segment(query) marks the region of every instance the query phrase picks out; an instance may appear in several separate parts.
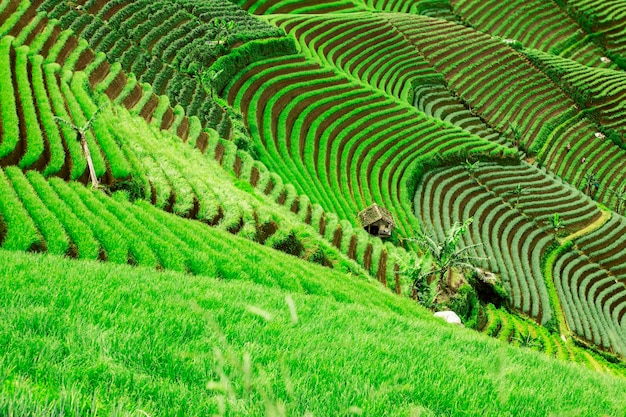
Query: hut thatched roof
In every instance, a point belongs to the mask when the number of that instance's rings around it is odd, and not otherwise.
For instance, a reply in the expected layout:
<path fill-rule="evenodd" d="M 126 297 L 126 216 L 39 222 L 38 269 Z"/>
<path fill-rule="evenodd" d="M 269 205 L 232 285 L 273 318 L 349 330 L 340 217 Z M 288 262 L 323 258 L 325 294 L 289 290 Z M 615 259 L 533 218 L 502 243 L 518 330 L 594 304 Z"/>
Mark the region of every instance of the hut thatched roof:
<path fill-rule="evenodd" d="M 366 227 L 380 220 L 383 220 L 390 224 L 393 228 L 396 226 L 392 215 L 390 211 L 383 207 L 379 206 L 375 203 L 368 207 L 359 213 L 359 219 L 361 223 L 362 227 Z"/>

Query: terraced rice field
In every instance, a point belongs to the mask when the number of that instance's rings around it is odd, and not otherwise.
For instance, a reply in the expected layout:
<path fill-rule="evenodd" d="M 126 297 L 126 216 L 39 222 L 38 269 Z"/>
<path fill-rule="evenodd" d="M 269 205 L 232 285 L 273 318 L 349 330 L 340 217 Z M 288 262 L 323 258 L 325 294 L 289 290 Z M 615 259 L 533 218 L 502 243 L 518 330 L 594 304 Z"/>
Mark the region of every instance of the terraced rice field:
<path fill-rule="evenodd" d="M 626 57 L 626 45 L 624 23 L 626 20 L 626 11 L 620 1 L 616 0 L 601 1 L 595 0 L 572 0 L 567 3 L 571 16 L 585 23 L 594 34 L 600 35 L 601 42 L 609 54 L 614 54 L 616 58 L 622 58 Z"/>
<path fill-rule="evenodd" d="M 151 85 L 137 80 L 135 74 L 128 75 L 119 64 L 109 64 L 102 53 L 95 52 L 84 40 L 77 39 L 71 30 L 61 31 L 57 20 L 49 20 L 45 12 L 35 13 L 34 5 L 20 11 L 22 19 L 2 27 L 10 35 L 2 39 L 3 71 L 12 82 L 11 89 L 3 89 L 3 129 L 8 140 L 2 142 L 3 166 L 16 164 L 22 169 L 39 171 L 45 176 L 53 175 L 68 180 L 87 181 L 86 161 L 76 139 L 78 133 L 68 125 L 83 126 L 98 109 L 99 114 L 86 134 L 98 177 L 108 186 L 127 189 L 134 197 L 144 197 L 156 207 L 183 217 L 196 219 L 270 246 L 279 247 L 292 236 L 299 222 L 312 225 L 312 231 L 327 237 L 327 243 L 309 245 L 305 243 L 303 257 L 318 257 L 319 262 L 345 262 L 332 256 L 332 245 L 363 266 L 381 281 L 401 292 L 394 269 L 394 262 L 387 259 L 400 251 L 343 222 L 331 213 L 326 213 L 305 196 L 296 194 L 295 189 L 244 152 L 239 152 L 233 144 L 220 139 L 217 131 L 202 127 L 202 121 L 194 116 L 188 117 L 180 105 L 171 108 L 169 97 L 157 95 Z M 256 189 L 269 200 L 260 203 L 246 192 L 233 193 L 226 176 L 219 179 L 211 173 L 217 170 L 210 162 L 181 143 L 180 139 L 197 148 L 250 185 L 248 190 Z M 47 250 L 48 246 L 46 237 L 39 233 L 23 249 Z M 79 257 L 72 240 L 78 236 L 73 230 L 63 234 L 70 245 L 67 253 Z M 20 227 L 10 221 L 3 226 L 3 233 L 19 233 Z M 285 207 L 294 217 L 290 220 L 271 207 L 272 203 Z M 96 256 L 102 259 L 111 259 L 101 244 Z M 121 231 L 108 227 L 96 240 L 106 239 L 107 234 Z M 128 257 L 113 257 L 117 262 L 136 260 L 131 252 Z M 138 122 L 134 116 L 139 116 L 154 127 Z M 26 204 L 17 196 L 14 204 Z M 98 96 L 98 102 L 94 101 L 91 87 Z M 53 33 L 55 41 L 48 41 Z M 27 199 L 34 200 L 27 191 Z M 79 230 L 90 229 L 82 225 Z M 156 266 L 165 267 L 161 261 Z"/>
<path fill-rule="evenodd" d="M 611 64 L 600 59 L 604 56 L 601 48 L 594 44 L 579 24 L 570 18 L 565 10 L 550 2 L 513 0 L 505 3 L 495 1 L 451 0 L 453 11 L 462 16 L 464 20 L 480 31 L 506 39 L 514 40 L 521 43 L 524 47 L 536 49 L 565 57 L 589 66 L 605 67 Z"/>
<path fill-rule="evenodd" d="M 241 108 L 248 127 L 264 148 L 260 158 L 280 175 L 294 177 L 294 186 L 345 218 L 374 201 L 398 212 L 402 232 L 407 236 L 419 228 L 431 229 L 441 237 L 454 223 L 475 218 L 462 242 L 468 246 L 477 244 L 474 255 L 487 259 L 482 266 L 501 275 L 511 296 L 511 306 L 538 322 L 575 333 L 581 340 L 619 354 L 626 354 L 622 302 L 626 288 L 620 277 L 608 288 L 599 271 L 584 283 L 585 292 L 569 292 L 572 270 L 562 268 L 574 258 L 586 265 L 604 265 L 604 252 L 611 261 L 623 266 L 623 249 L 597 250 L 599 258 L 589 262 L 578 241 L 606 229 L 621 217 L 598 206 L 596 201 L 614 209 L 621 205 L 618 191 L 626 182 L 626 159 L 618 135 L 622 130 L 621 70 L 583 24 L 571 17 L 571 10 L 546 3 L 511 2 L 503 6 L 477 1 L 427 2 L 364 2 L 365 6 L 383 13 L 373 13 L 344 3 L 338 11 L 324 3 L 314 7 L 306 3 L 250 0 L 242 5 L 293 35 L 304 53 L 255 63 L 240 71 L 223 92 L 233 106 Z M 406 198 L 414 199 L 414 218 L 409 214 Z M 503 164 L 492 160 L 500 154 L 513 159 Z M 484 146 L 488 143 L 500 146 L 496 152 Z M 554 228 L 555 213 L 561 222 Z"/>
<path fill-rule="evenodd" d="M 494 165 L 486 165 L 470 172 L 460 166 L 430 173 L 426 176 L 415 197 L 416 210 L 426 229 L 442 232 L 450 228 L 452 224 L 471 217 L 474 221 L 464 238 L 466 245 L 482 244 L 475 249 L 475 256 L 489 260 L 483 267 L 501 274 L 506 283 L 514 306 L 542 323 L 549 321 L 552 315 L 548 293 L 541 268 L 541 261 L 555 238 L 549 219 L 558 212 L 570 234 L 601 218 L 600 210 L 589 201 L 581 199 L 577 192 L 548 177 L 544 173 L 529 165 L 506 167 Z M 524 193 L 515 194 L 515 188 L 520 185 Z"/>
<path fill-rule="evenodd" d="M 215 267 L 202 253 L 217 245 L 204 230 L 208 225 L 325 266 L 373 277 L 398 293 L 411 294 L 411 284 L 399 276 L 400 261 L 419 248 L 404 241 L 422 229 L 442 238 L 455 223 L 474 218 L 461 243 L 485 261 L 479 266 L 500 276 L 510 296 L 510 308 L 559 334 L 544 337 L 544 349 L 556 355 L 568 349 L 549 339 L 573 336 L 609 355 L 626 356 L 626 221 L 622 216 L 626 185 L 624 74 L 619 58 L 625 37 L 616 27 L 623 17 L 611 2 L 571 1 L 566 8 L 543 2 L 492 2 L 429 0 L 246 0 L 239 3 L 258 20 L 231 3 L 192 0 L 38 1 L 0 1 L 0 196 L 0 243 L 4 249 L 42 252 L 200 274 Z M 398 226 L 391 241 L 369 236 L 358 224 L 357 213 L 374 202 L 391 210 Z M 531 329 L 491 308 L 485 332 L 510 342 Z M 105 192 L 88 189 L 88 162 L 80 143 L 82 132 Z M 227 38 L 219 39 L 220 17 L 231 22 Z M 585 10 L 598 11 L 593 25 L 581 21 Z M 533 330 L 537 339 L 547 329 Z"/>

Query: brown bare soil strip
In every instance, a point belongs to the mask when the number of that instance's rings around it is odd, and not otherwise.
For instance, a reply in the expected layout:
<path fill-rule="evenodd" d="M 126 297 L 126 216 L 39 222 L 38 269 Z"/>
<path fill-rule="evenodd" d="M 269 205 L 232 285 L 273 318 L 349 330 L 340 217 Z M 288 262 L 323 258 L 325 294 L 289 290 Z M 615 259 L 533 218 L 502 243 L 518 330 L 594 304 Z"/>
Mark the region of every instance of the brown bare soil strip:
<path fill-rule="evenodd" d="M 207 133 L 203 131 L 204 132 L 201 132 L 196 142 L 196 148 L 198 149 L 203 153 L 206 151 L 208 144 L 209 137 Z M 223 153 L 222 151 L 222 155 L 220 158 L 220 165 L 222 162 Z"/>
<path fill-rule="evenodd" d="M 378 270 L 376 274 L 376 277 L 381 283 L 386 282 L 386 277 L 387 261 L 388 255 L 387 250 L 383 248 L 381 251 L 380 255 L 379 264 Z"/>
<path fill-rule="evenodd" d="M 168 130 L 171 126 L 174 120 L 174 113 L 172 108 L 168 107 L 165 112 L 162 118 L 162 122 L 160 126 L 161 131 L 162 130 Z"/>
<path fill-rule="evenodd" d="M 294 68 L 284 68 L 259 78 L 253 84 L 244 94 L 250 94 L 250 96 L 260 89 L 263 89 L 258 101 L 262 105 L 256 111 L 257 124 L 259 127 L 264 144 L 270 139 L 276 142 L 275 129 L 272 133 L 272 138 L 265 138 L 263 126 L 264 126 L 263 111 L 266 104 L 277 92 L 293 84 L 295 80 L 302 81 L 310 81 L 318 79 L 317 73 L 305 76 L 283 80 L 272 84 L 272 88 L 263 88 L 267 83 L 282 73 L 293 74 Z M 283 96 L 282 101 L 284 107 L 290 100 L 297 95 L 297 90 L 294 89 L 286 94 L 292 96 L 287 101 Z M 316 65 L 309 65 L 298 70 L 304 71 L 309 70 L 316 70 L 320 68 Z M 274 128 L 277 122 L 275 118 L 272 122 Z M 330 72 L 329 77 L 334 76 Z M 243 102 L 248 102 L 248 99 Z"/>
<path fill-rule="evenodd" d="M 258 169 L 255 165 L 254 167 L 252 167 L 250 175 L 250 183 L 254 189 L 256 187 L 260 178 L 260 174 Z"/>
<path fill-rule="evenodd" d="M 341 47 L 336 50 L 338 51 L 332 55 L 337 62 L 339 57 L 341 58 L 341 64 L 347 72 L 351 72 L 362 62 L 369 57 L 369 54 L 364 54 L 364 49 L 369 46 L 372 39 L 384 35 L 388 35 L 379 41 L 381 43 L 392 37 L 393 33 L 386 27 L 383 27 L 369 32 L 361 37 L 357 38 L 356 35 L 348 42 L 344 39 L 340 40 Z M 347 67 L 347 63 L 357 57 L 359 57 Z"/>
<path fill-rule="evenodd" d="M 53 45 L 57 42 L 60 35 L 62 31 L 60 27 L 55 25 L 52 31 L 52 32 L 44 44 L 40 52 L 39 53 L 43 56 L 48 56 L 49 52 Z"/>
<path fill-rule="evenodd" d="M 43 31 L 46 26 L 48 22 L 48 20 L 44 18 L 45 19 L 41 19 L 37 25 L 27 36 L 24 43 L 25 45 L 29 45 L 33 42 L 37 35 L 38 35 Z"/>
<path fill-rule="evenodd" d="M 298 37 L 302 37 L 306 30 L 312 27 L 316 27 L 316 29 L 304 36 L 304 39 L 307 44 L 314 42 L 318 47 L 329 41 L 337 35 L 337 29 L 332 29 L 337 24 L 332 21 L 324 21 L 322 22 L 314 20 L 310 23 L 298 30 L 297 35 Z M 356 21 L 341 28 L 341 33 L 345 33 L 349 32 L 350 37 L 355 36 L 359 36 L 368 30 L 372 30 L 372 25 L 364 26 L 360 21 Z M 325 55 L 328 56 L 329 52 L 335 50 L 342 45 L 342 39 L 338 38 L 324 47 Z M 356 32 L 352 30 L 356 28 Z M 337 56 L 336 52 L 333 56 Z"/>
<path fill-rule="evenodd" d="M 321 150 L 320 143 L 321 136 L 325 133 L 332 123 L 333 123 L 338 119 L 354 110 L 364 107 L 363 103 L 351 102 L 353 103 L 346 106 L 341 106 L 341 110 L 324 119 L 320 124 L 315 134 L 315 143 L 313 148 L 314 152 L 314 160 L 316 164 L 316 171 L 319 160 L 319 155 Z M 346 123 L 344 121 L 339 128 L 335 128 L 330 134 L 327 143 L 325 157 L 325 172 L 327 176 L 330 172 L 330 160 L 331 144 L 333 140 L 341 130 Z M 375 105 L 385 100 L 383 97 L 373 97 L 369 105 Z M 337 104 L 342 104 L 340 100 Z M 319 172 L 317 172 L 318 177 L 320 177 Z"/>
<path fill-rule="evenodd" d="M 74 69 L 76 71 L 81 71 L 85 70 L 88 65 L 94 60 L 95 56 L 93 52 L 90 48 L 86 48 L 81 54 Z"/>
<path fill-rule="evenodd" d="M 359 157 L 357 164 L 357 170 L 360 172 L 362 165 L 367 157 L 369 162 L 366 168 L 366 176 L 368 180 L 368 186 L 371 190 L 371 175 L 375 164 L 378 163 L 385 153 L 398 143 L 401 143 L 409 137 L 413 132 L 405 132 L 394 141 L 387 142 L 384 147 L 379 150 L 372 156 L 371 153 L 373 149 L 377 144 L 373 143 L 367 146 Z M 382 174 L 391 161 L 387 158 L 381 167 L 380 172 Z M 378 182 L 379 186 L 382 185 L 382 178 L 378 178 Z M 382 189 L 384 187 L 378 187 Z"/>
<path fill-rule="evenodd" d="M 277 200 L 277 203 L 280 205 L 284 205 L 286 200 L 287 195 L 285 190 L 283 190 L 279 196 Z"/>
<path fill-rule="evenodd" d="M 15 13 L 18 7 L 20 2 L 18 1 L 10 1 L 8 6 L 0 13 L 0 22 L 4 22 L 8 20 L 11 15 Z"/>
<path fill-rule="evenodd" d="M 95 70 L 90 74 L 89 79 L 90 85 L 94 86 L 98 84 L 104 80 L 110 71 L 111 67 L 109 63 L 106 60 L 101 62 Z"/>
<path fill-rule="evenodd" d="M 337 102 L 331 101 L 321 105 L 317 106 L 306 115 L 303 122 L 303 126 L 310 126 L 324 114 L 324 113 L 337 106 Z M 308 130 L 309 129 L 301 129 L 299 132 L 299 141 L 300 159 L 304 160 L 304 152 Z M 370 92 L 364 91 L 360 91 L 355 95 L 351 95 L 349 99 L 361 98 L 371 94 Z M 355 86 L 351 86 L 342 94 L 346 94 L 361 89 Z M 291 136 L 293 126 L 288 126 L 288 136 Z M 323 97 L 325 91 L 320 91 L 319 95 Z M 316 97 L 311 97 L 311 100 L 316 100 Z"/>
<path fill-rule="evenodd" d="M 338 224 L 334 232 L 332 241 L 332 245 L 339 249 L 340 249 L 341 245 L 342 235 L 343 237 L 343 231 L 342 229 Z"/>
<path fill-rule="evenodd" d="M 355 260 L 356 258 L 357 237 L 354 233 L 351 238 L 349 246 L 347 255 L 350 259 Z"/>
<path fill-rule="evenodd" d="M 282 19 L 277 19 L 275 22 L 276 26 L 282 27 L 286 33 L 290 33 L 293 28 L 305 21 L 301 16 L 297 16 L 298 18 L 289 17 Z M 307 21 L 305 25 L 309 27 L 315 26 L 313 21 Z"/>
<path fill-rule="evenodd" d="M 216 146 L 215 151 L 214 159 L 222 166 L 222 162 L 225 151 L 225 149 L 221 142 L 218 142 Z M 272 182 L 272 190 L 274 185 Z M 269 192 L 264 193 L 269 195 Z M 268 186 L 269 188 L 269 184 L 268 182 Z"/>
<path fill-rule="evenodd" d="M 300 203 L 298 195 L 294 200 L 290 208 L 290 211 L 296 214 L 298 214 L 298 213 L 300 209 Z"/>
<path fill-rule="evenodd" d="M 277 2 L 281 0 L 272 1 L 268 0 L 256 9 L 253 13 L 257 15 L 265 14 L 266 11 Z M 248 0 L 241 6 L 244 10 L 248 11 L 250 7 L 256 3 L 258 1 L 254 0 Z"/>
<path fill-rule="evenodd" d="M 312 1 L 303 1 L 298 3 L 294 3 L 282 6 L 277 9 L 274 13 L 279 14 L 285 14 L 300 10 L 301 9 L 308 6 L 319 6 L 330 2 L 323 0 L 318 0 Z M 329 5 L 323 8 L 320 7 L 316 10 L 308 11 L 304 14 L 331 13 L 353 9 L 348 5 Z"/>
<path fill-rule="evenodd" d="M 143 91 L 140 85 L 137 82 L 133 88 L 131 92 L 124 99 L 122 102 L 125 108 L 130 109 L 134 108 L 141 99 L 141 98 Z"/>
<path fill-rule="evenodd" d="M 111 101 L 114 101 L 119 95 L 128 82 L 127 78 L 124 72 L 120 70 L 120 72 L 116 76 L 112 82 L 105 91 L 105 94 L 109 97 Z"/>
<path fill-rule="evenodd" d="M 99 17 L 104 21 L 108 21 L 110 19 L 121 10 L 129 4 L 116 4 L 116 5 L 110 8 L 106 13 Z M 98 13 L 98 12 L 90 10 L 90 13 L 94 14 L 94 15 Z M 104 2 L 100 2 L 106 4 L 106 2 L 102 1 Z M 99 6 L 102 7 L 104 6 Z M 99 8 L 98 11 L 100 10 Z"/>
<path fill-rule="evenodd" d="M 18 22 L 12 27 L 8 33 L 9 36 L 17 37 L 22 31 L 32 20 L 36 16 L 37 12 L 35 8 L 31 6 L 27 10 L 20 18 Z M 0 22 L 4 22 L 4 21 L 0 15 Z M 16 1 L 12 3 L 20 3 Z M 9 8 L 10 6 L 6 7 Z"/>
<path fill-rule="evenodd" d="M 311 203 L 309 201 L 309 203 L 307 206 L 307 210 L 306 215 L 304 221 L 307 224 L 311 225 L 312 221 L 312 213 L 313 207 Z"/>
<path fill-rule="evenodd" d="M 178 136 L 185 142 L 186 142 L 188 138 L 189 128 L 189 119 L 186 117 L 184 117 L 181 122 L 177 129 L 177 136 Z"/>
<path fill-rule="evenodd" d="M 238 92 L 242 87 L 245 82 L 264 70 L 273 67 L 274 63 L 257 67 L 248 71 L 238 79 L 228 91 L 227 99 L 229 104 L 232 105 Z M 281 61 L 281 65 L 287 65 L 306 61 L 303 57 L 298 56 L 288 60 Z M 246 93 L 243 98 L 242 102 L 247 104 L 255 93 Z M 275 74 L 282 75 L 291 73 L 294 70 L 290 68 L 289 69 L 285 69 Z M 252 89 L 248 89 L 249 92 Z"/>
<path fill-rule="evenodd" d="M 63 65 L 71 53 L 75 50 L 78 45 L 77 37 L 71 35 L 66 41 L 62 49 L 58 55 L 56 61 L 59 65 Z"/>
<path fill-rule="evenodd" d="M 364 268 L 368 271 L 371 269 L 372 263 L 372 253 L 373 247 L 371 243 L 368 243 L 364 253 L 363 264 Z"/>
<path fill-rule="evenodd" d="M 355 56 L 359 52 L 354 50 L 365 45 L 366 41 L 362 36 L 366 35 L 370 36 L 367 39 L 372 36 L 377 36 L 387 32 L 386 28 L 379 27 L 376 23 L 370 22 L 366 25 L 358 21 L 359 25 L 358 30 L 346 34 L 342 37 L 336 38 L 325 47 L 325 55 L 327 56 L 332 53 L 333 59 L 336 63 L 340 59 L 342 63 L 347 62 L 350 58 Z M 318 35 L 322 40 L 327 41 L 335 36 L 337 32 L 325 32 L 327 33 Z M 320 27 L 320 32 L 324 33 L 324 28 Z M 351 29 L 353 25 L 349 25 L 347 29 Z M 342 34 L 348 31 L 342 30 Z M 318 46 L 322 42 L 317 42 Z M 348 53 L 348 57 L 343 56 Z M 348 36 L 350 40 L 346 40 Z"/>
<path fill-rule="evenodd" d="M 105 0 L 99 0 L 90 8 L 88 9 L 88 13 L 93 15 L 96 16 L 104 7 L 107 3 L 109 1 Z"/>
<path fill-rule="evenodd" d="M 325 214 L 323 214 L 320 219 L 318 233 L 323 236 L 325 235 L 326 225 L 326 221 Z"/>
<path fill-rule="evenodd" d="M 142 118 L 148 122 L 150 122 L 154 111 L 158 105 L 159 101 L 158 97 L 156 95 L 152 94 L 150 98 L 143 108 L 141 110 L 139 114 Z"/>
<path fill-rule="evenodd" d="M 318 80 L 324 78 L 329 78 L 327 83 L 311 85 L 306 83 L 298 88 L 293 90 L 288 93 L 281 96 L 272 109 L 272 123 L 271 130 L 273 135 L 276 136 L 278 125 L 279 117 L 283 109 L 296 98 L 312 91 L 323 91 L 347 82 L 344 80 L 331 79 L 335 74 L 328 74 L 324 77 L 312 76 L 307 78 L 314 80 Z M 295 121 L 303 111 L 315 103 L 311 98 L 299 103 L 291 109 L 286 118 L 286 133 L 285 137 L 287 149 L 291 150 L 292 143 L 292 133 Z M 303 78 L 299 77 L 298 82 Z"/>
<path fill-rule="evenodd" d="M 265 244 L 266 240 L 277 232 L 278 228 L 278 224 L 273 221 L 269 221 L 271 222 L 264 223 L 260 225 L 257 225 L 257 230 L 256 235 L 254 240 L 261 244 Z"/>
<path fill-rule="evenodd" d="M 233 167 L 233 171 L 234 171 L 236 177 L 239 178 L 241 174 L 241 170 L 243 162 L 242 161 L 239 155 L 236 155 Z"/>

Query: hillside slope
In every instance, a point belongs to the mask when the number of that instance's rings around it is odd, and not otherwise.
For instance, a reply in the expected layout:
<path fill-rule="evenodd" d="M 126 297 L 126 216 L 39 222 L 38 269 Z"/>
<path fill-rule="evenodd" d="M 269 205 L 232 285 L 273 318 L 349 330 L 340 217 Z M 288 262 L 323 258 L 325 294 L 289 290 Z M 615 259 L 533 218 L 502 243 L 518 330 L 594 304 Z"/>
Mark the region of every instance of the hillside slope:
<path fill-rule="evenodd" d="M 502 8 L 492 1 L 456 0 L 240 0 L 239 5 L 223 0 L 78 0 L 0 0 L 0 314 L 0 415 L 555 415 L 623 415 L 626 344 L 626 172 L 621 15 L 612 2 L 511 2 Z M 437 244 L 461 223 L 468 225 L 456 242 L 478 268 L 463 266 L 438 270 L 424 245 L 411 238 L 424 233 Z M 357 213 L 374 202 L 389 209 L 397 226 L 388 240 L 370 235 L 361 226 Z M 501 341 L 435 321 L 417 300 L 435 309 L 455 308 L 468 326 Z"/>
<path fill-rule="evenodd" d="M 0 251 L 0 307 L 4 315 L 0 327 L 1 351 L 14 353 L 2 356 L 3 383 L 0 389 L 0 413 L 7 415 L 203 415 L 266 415 L 460 416 L 551 415 L 570 412 L 583 416 L 623 416 L 625 379 L 611 377 L 478 335 L 470 330 L 444 325 L 410 300 L 391 295 L 357 278 L 338 274 L 255 245 L 220 231 L 210 232 L 228 249 L 227 256 L 218 248 L 206 253 L 215 259 L 215 272 L 200 276 L 57 258 Z"/>

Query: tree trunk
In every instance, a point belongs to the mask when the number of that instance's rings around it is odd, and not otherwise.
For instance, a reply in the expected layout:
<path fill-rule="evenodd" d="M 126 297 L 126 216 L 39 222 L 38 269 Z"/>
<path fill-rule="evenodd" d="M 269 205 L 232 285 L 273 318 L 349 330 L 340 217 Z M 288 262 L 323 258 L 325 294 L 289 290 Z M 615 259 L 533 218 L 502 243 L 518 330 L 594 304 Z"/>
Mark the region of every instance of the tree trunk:
<path fill-rule="evenodd" d="M 99 184 L 96 174 L 95 169 L 86 138 L 85 132 L 80 132 L 81 140 L 81 145 L 83 149 L 84 154 L 87 161 L 91 181 L 94 188 L 98 188 Z"/>

